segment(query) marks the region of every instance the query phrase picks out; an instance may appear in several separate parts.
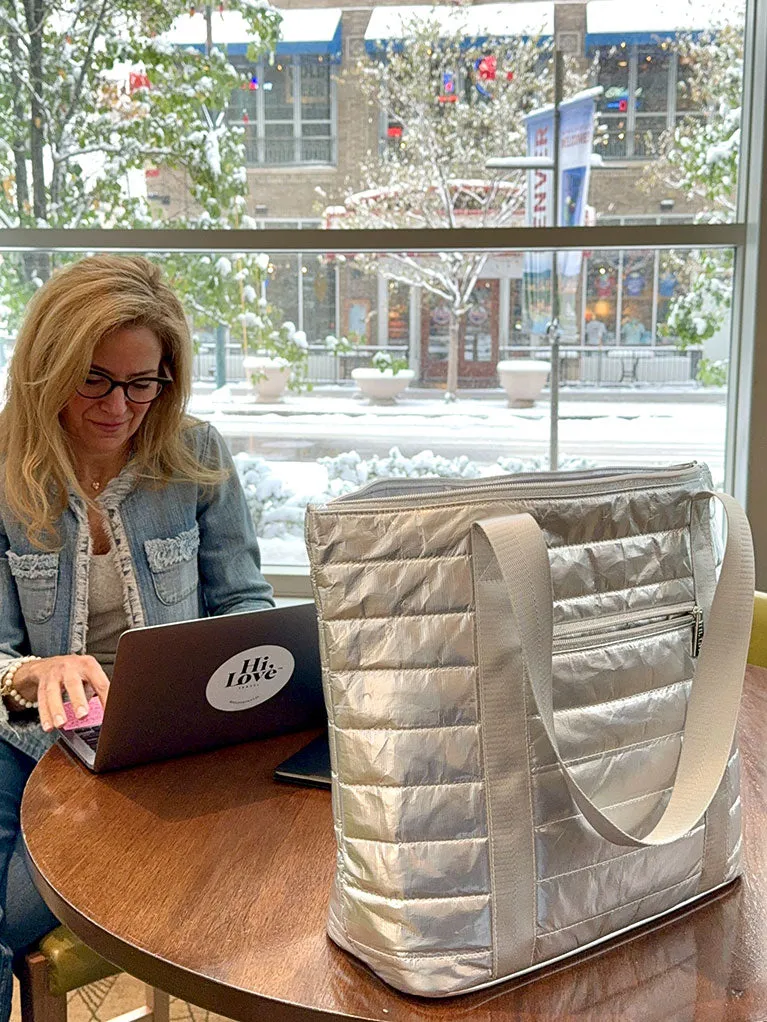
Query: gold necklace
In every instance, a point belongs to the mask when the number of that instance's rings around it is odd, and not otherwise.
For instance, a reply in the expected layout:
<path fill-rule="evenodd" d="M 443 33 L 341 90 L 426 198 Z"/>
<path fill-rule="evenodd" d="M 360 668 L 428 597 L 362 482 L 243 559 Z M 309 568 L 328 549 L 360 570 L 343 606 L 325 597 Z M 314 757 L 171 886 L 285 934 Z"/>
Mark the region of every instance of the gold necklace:
<path fill-rule="evenodd" d="M 88 486 L 94 493 L 99 493 L 111 480 L 114 476 L 119 474 L 120 470 L 118 468 L 118 472 L 110 475 L 108 479 L 104 482 L 98 480 L 94 480 L 89 483 Z"/>

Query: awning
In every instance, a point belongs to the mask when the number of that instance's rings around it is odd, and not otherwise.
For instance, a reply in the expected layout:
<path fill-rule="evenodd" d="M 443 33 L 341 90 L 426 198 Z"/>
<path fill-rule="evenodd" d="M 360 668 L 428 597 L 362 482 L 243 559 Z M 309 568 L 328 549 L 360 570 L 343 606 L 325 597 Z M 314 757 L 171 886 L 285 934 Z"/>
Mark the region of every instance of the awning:
<path fill-rule="evenodd" d="M 484 4 L 467 7 L 443 6 L 414 6 L 406 5 L 374 8 L 365 35 L 365 47 L 371 54 L 381 49 L 388 41 L 404 40 L 412 24 L 437 21 L 443 27 L 446 35 L 462 32 L 467 39 L 480 40 L 490 37 L 513 37 L 552 36 L 554 29 L 554 2 L 525 2 L 494 4 Z"/>
<path fill-rule="evenodd" d="M 718 24 L 743 24 L 743 14 L 723 0 L 646 0 L 642 3 L 628 4 L 618 0 L 592 0 L 587 5 L 587 46 L 618 45 L 622 42 L 631 43 L 652 44 L 680 33 L 697 33 L 714 30 Z"/>
<path fill-rule="evenodd" d="M 312 55 L 325 55 L 341 58 L 341 8 L 327 8 L 323 9 L 284 10 L 276 52 L 280 56 L 307 54 Z M 242 15 L 237 12 L 213 10 L 211 26 L 214 45 L 225 49 L 228 55 L 245 55 L 250 44 L 259 40 L 252 35 Z M 190 47 L 205 53 L 206 41 L 206 21 L 202 12 L 180 15 L 173 23 L 170 30 L 163 35 L 163 40 L 174 46 Z"/>

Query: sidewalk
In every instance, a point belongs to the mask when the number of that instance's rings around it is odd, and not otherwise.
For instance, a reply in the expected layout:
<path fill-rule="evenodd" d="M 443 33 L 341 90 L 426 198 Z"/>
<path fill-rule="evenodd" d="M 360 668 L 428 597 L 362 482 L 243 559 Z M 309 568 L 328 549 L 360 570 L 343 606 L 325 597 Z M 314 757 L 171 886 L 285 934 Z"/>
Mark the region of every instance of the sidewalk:
<path fill-rule="evenodd" d="M 535 410 L 539 415 L 542 410 L 548 417 L 549 395 L 545 390 L 532 409 L 510 409 L 502 388 L 461 390 L 458 400 L 451 403 L 444 402 L 444 391 L 432 388 L 410 388 L 392 405 L 371 404 L 352 386 L 323 386 L 302 394 L 286 393 L 281 401 L 273 403 L 257 402 L 249 384 L 239 380 L 216 391 L 212 384 L 194 383 L 192 409 L 196 415 L 204 411 L 233 415 L 324 415 L 373 416 L 387 418 L 411 414 L 438 418 L 470 415 L 477 418 L 493 416 L 501 409 L 516 415 Z M 606 388 L 560 388 L 560 413 L 564 405 L 586 406 L 581 414 L 604 415 L 606 406 L 662 404 L 726 405 L 726 392 L 724 388 L 673 388 L 613 387 Z"/>

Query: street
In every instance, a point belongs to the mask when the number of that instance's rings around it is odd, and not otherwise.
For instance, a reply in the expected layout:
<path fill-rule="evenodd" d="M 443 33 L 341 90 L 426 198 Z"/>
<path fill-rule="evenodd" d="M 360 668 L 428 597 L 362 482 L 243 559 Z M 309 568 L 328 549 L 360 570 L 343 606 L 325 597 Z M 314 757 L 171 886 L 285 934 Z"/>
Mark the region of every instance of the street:
<path fill-rule="evenodd" d="M 246 451 L 276 462 L 305 462 L 355 449 L 363 458 L 385 454 L 395 445 L 408 457 L 428 448 L 444 458 L 465 455 L 482 466 L 492 465 L 498 458 L 543 459 L 542 467 L 548 467 L 549 435 L 549 406 L 544 401 L 529 409 L 509 409 L 503 401 L 464 399 L 450 406 L 435 400 L 410 399 L 395 406 L 367 406 L 354 396 L 325 398 L 315 395 L 287 398 L 282 406 L 260 406 L 240 400 L 216 409 L 207 397 L 196 397 L 191 411 L 213 422 L 226 437 L 233 452 Z M 581 458 L 597 464 L 655 464 L 702 460 L 710 466 L 715 483 L 722 482 L 726 411 L 724 403 L 686 401 L 684 395 L 673 401 L 639 401 L 629 392 L 616 391 L 615 401 L 562 400 L 560 406 L 559 439 L 560 458 Z"/>

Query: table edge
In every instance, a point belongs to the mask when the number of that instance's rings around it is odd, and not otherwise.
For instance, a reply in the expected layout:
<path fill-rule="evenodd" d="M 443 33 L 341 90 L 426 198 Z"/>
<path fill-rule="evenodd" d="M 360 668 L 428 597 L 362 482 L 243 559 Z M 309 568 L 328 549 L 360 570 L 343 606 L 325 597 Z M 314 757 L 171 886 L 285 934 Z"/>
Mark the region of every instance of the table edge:
<path fill-rule="evenodd" d="M 59 894 L 38 867 L 24 839 L 25 857 L 36 888 L 52 913 L 90 948 L 121 970 L 150 985 L 201 1008 L 244 1022 L 252 1022 L 254 1011 L 262 1010 L 271 1022 L 339 1022 L 378 1022 L 375 1015 L 350 1015 L 283 1000 L 232 985 L 174 963 L 119 937 L 84 914 Z"/>

